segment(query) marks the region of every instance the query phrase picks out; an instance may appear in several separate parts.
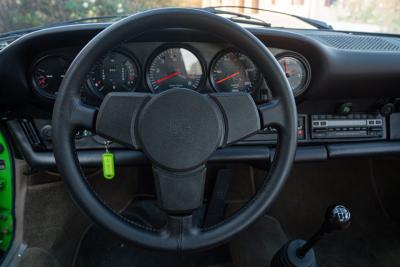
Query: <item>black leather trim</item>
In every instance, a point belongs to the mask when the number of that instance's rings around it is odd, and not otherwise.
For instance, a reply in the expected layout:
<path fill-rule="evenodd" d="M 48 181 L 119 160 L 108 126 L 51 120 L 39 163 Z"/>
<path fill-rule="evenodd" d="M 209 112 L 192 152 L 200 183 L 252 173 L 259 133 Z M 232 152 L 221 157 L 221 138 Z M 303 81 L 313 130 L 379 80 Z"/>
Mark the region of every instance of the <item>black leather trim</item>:
<path fill-rule="evenodd" d="M 328 153 L 326 147 L 323 145 L 313 145 L 315 146 L 310 146 L 298 147 L 296 151 L 295 162 L 308 162 L 323 161 L 328 159 Z M 271 154 L 274 155 L 275 151 L 275 149 L 271 149 Z M 271 156 L 272 160 L 273 156 Z"/>
<path fill-rule="evenodd" d="M 400 142 L 365 142 L 367 143 L 337 144 L 331 144 L 327 145 L 327 147 L 329 158 L 335 158 L 358 157 L 372 156 L 395 155 L 400 155 Z"/>

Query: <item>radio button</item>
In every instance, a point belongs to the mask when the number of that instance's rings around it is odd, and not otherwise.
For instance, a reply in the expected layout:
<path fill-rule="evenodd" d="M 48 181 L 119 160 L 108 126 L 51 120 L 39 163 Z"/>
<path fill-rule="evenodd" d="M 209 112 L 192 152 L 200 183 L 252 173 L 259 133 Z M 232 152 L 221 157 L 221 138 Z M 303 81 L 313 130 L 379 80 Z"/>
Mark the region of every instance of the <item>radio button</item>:
<path fill-rule="evenodd" d="M 382 127 L 370 127 L 370 131 L 382 131 Z"/>

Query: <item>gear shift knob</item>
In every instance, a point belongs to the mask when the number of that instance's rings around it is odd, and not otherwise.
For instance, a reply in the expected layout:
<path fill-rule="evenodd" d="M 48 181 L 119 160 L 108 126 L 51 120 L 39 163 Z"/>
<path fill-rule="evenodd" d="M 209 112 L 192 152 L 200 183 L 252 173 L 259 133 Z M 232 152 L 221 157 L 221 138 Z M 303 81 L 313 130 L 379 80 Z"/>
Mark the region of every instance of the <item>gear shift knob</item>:
<path fill-rule="evenodd" d="M 323 224 L 323 227 L 325 231 L 325 233 L 329 233 L 336 230 L 344 230 L 348 228 L 350 226 L 351 222 L 351 214 L 350 212 L 345 206 L 341 205 L 335 205 L 328 207 L 328 208 L 325 215 L 325 220 Z"/>

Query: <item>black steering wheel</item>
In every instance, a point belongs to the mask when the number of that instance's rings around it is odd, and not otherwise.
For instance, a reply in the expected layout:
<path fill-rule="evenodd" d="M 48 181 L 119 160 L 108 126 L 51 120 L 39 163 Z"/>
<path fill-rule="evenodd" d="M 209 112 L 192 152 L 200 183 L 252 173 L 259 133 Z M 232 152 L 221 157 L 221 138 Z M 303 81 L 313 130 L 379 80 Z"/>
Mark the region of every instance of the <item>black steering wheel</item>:
<path fill-rule="evenodd" d="M 276 60 L 262 42 L 244 28 L 226 19 L 208 12 L 194 9 L 169 8 L 149 11 L 130 16 L 108 27 L 91 40 L 80 52 L 70 66 L 62 83 L 53 112 L 53 128 L 54 152 L 58 168 L 77 204 L 97 223 L 124 239 L 149 248 L 169 251 L 202 249 L 221 244 L 247 227 L 263 214 L 280 191 L 291 169 L 296 149 L 297 116 L 295 103 L 288 81 Z M 80 98 L 80 87 L 95 61 L 116 46 L 145 32 L 163 29 L 184 28 L 213 33 L 223 40 L 233 45 L 250 57 L 267 79 L 275 99 L 258 107 L 248 93 L 215 93 L 206 95 L 187 89 L 172 89 L 156 95 L 141 93 L 109 93 L 104 99 L 99 109 L 84 105 Z M 124 145 L 128 148 L 142 150 L 152 163 L 158 202 L 168 215 L 167 224 L 161 229 L 150 229 L 120 216 L 99 199 L 88 183 L 80 167 L 74 145 L 74 132 L 82 127 Z M 279 138 L 271 170 L 255 196 L 234 215 L 220 223 L 208 228 L 200 228 L 193 223 L 192 213 L 202 205 L 207 160 L 214 152 L 250 135 L 271 124 L 278 130 Z"/>

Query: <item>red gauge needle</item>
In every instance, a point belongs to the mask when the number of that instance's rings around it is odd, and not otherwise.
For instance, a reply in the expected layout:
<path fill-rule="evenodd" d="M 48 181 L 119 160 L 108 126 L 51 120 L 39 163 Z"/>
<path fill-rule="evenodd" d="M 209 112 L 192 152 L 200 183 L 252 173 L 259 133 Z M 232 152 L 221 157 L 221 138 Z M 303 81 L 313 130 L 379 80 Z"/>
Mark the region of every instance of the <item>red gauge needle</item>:
<path fill-rule="evenodd" d="M 284 67 L 285 73 L 288 73 L 287 62 L 288 61 L 284 60 Z"/>
<path fill-rule="evenodd" d="M 159 84 L 164 81 L 172 78 L 176 76 L 180 75 L 180 73 L 175 71 L 176 72 L 174 72 L 170 74 L 155 81 L 158 85 Z"/>
<path fill-rule="evenodd" d="M 238 75 L 241 73 L 239 72 L 235 72 L 237 73 L 234 73 L 228 76 L 217 81 L 216 80 L 216 84 L 219 84 Z"/>

